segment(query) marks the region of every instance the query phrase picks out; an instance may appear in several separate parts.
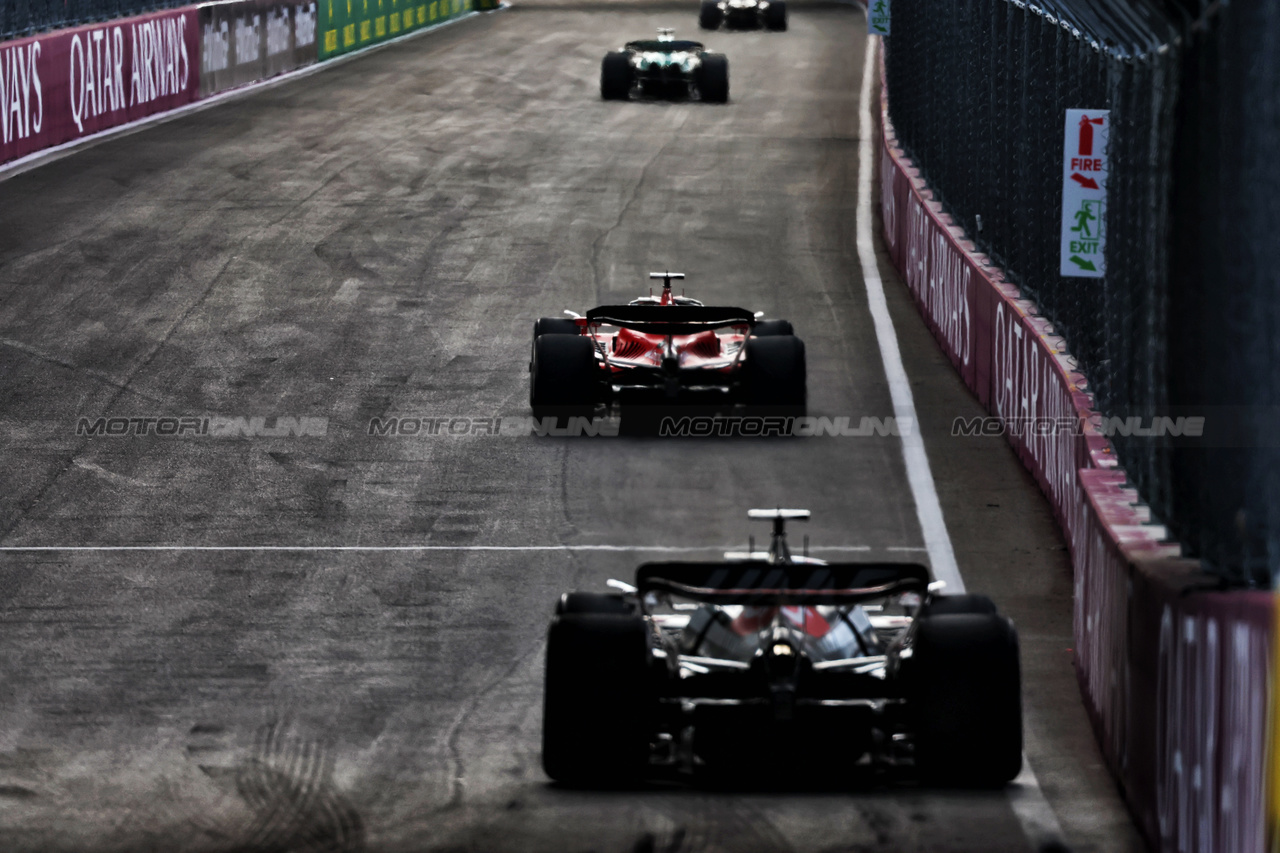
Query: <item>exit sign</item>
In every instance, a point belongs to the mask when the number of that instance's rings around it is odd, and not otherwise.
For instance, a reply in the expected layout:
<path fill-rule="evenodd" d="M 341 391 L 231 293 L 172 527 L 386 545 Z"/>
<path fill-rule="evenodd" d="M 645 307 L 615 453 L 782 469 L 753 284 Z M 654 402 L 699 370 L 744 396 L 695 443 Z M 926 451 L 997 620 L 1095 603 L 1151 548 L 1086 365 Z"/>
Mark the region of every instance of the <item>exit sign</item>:
<path fill-rule="evenodd" d="M 890 35 L 890 0 L 868 0 L 867 7 L 868 25 L 870 34 L 885 36 Z"/>
<path fill-rule="evenodd" d="M 1068 109 L 1066 113 L 1063 156 L 1063 192 L 1060 261 L 1060 274 L 1065 277 L 1102 278 L 1105 274 L 1106 216 L 1106 202 L 1110 121 L 1108 110 Z"/>

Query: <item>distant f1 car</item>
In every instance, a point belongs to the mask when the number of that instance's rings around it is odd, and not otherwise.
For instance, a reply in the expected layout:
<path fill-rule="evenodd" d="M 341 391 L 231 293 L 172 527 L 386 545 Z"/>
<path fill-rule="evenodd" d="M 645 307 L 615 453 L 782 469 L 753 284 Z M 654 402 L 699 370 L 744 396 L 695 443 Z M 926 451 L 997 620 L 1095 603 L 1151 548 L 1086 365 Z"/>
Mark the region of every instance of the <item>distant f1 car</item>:
<path fill-rule="evenodd" d="M 747 29 L 757 29 L 762 27 L 771 30 L 782 31 L 787 29 L 787 14 L 785 0 L 702 0 L 699 18 L 700 28 L 714 30 L 723 25 L 730 28 Z"/>
<path fill-rule="evenodd" d="M 772 543 L 768 552 L 728 553 L 724 563 L 649 563 L 637 569 L 634 585 L 610 580 L 617 593 L 571 592 L 560 597 L 549 630 L 546 662 L 542 754 L 544 770 L 554 781 L 588 787 L 683 775 L 769 784 L 792 782 L 847 783 L 859 761 L 880 772 L 963 786 L 1002 786 L 1017 776 L 1023 764 L 1019 650 L 1016 630 L 985 595 L 936 595 L 925 566 L 894 563 L 831 564 L 789 552 L 785 536 L 786 520 L 808 520 L 808 510 L 750 510 L 749 517 L 773 521 Z"/>
<path fill-rule="evenodd" d="M 602 62 L 601 83 L 602 97 L 607 100 L 626 100 L 636 88 L 645 96 L 676 98 L 698 97 L 705 102 L 727 103 L 729 92 L 729 71 L 727 58 L 721 54 L 706 50 L 700 42 L 674 39 L 673 30 L 660 27 L 657 39 L 628 42 L 622 49 L 607 53 Z"/>
<path fill-rule="evenodd" d="M 805 347 L 787 320 L 760 320 L 761 315 L 736 307 L 710 307 L 697 300 L 672 294 L 672 281 L 684 279 L 684 273 L 653 272 L 649 278 L 663 280 L 662 295 L 638 298 L 625 305 L 601 306 L 588 311 L 585 317 L 566 311 L 573 319 L 543 318 L 535 322 L 530 370 L 530 402 L 535 418 L 593 418 L 599 407 L 618 406 L 624 428 L 629 428 L 677 410 L 702 414 L 726 413 L 741 405 L 753 415 L 804 416 L 807 402 Z"/>

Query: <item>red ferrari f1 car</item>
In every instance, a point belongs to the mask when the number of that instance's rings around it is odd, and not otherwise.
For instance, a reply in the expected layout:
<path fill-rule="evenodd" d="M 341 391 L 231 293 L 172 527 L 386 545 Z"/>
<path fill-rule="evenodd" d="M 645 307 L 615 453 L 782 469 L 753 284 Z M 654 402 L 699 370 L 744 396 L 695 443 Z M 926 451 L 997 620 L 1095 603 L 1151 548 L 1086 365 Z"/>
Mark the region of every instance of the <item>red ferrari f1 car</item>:
<path fill-rule="evenodd" d="M 831 563 L 790 553 L 786 542 L 785 521 L 808 519 L 808 510 L 751 510 L 750 517 L 774 522 L 769 552 L 728 553 L 724 563 L 649 563 L 638 568 L 634 585 L 611 580 L 612 593 L 573 592 L 560 597 L 550 626 L 546 660 L 542 758 L 546 774 L 562 783 L 588 787 L 634 783 L 645 778 L 682 776 L 771 784 L 785 778 L 847 785 L 859 765 L 881 774 L 965 786 L 1002 786 L 1017 776 L 1022 767 L 1022 729 L 1018 641 L 1015 629 L 985 595 L 938 595 L 924 566 L 893 563 Z"/>
<path fill-rule="evenodd" d="M 566 311 L 572 318 L 544 318 L 535 322 L 530 370 L 530 401 L 535 418 L 590 418 L 617 405 L 624 427 L 655 427 L 659 419 L 675 411 L 724 414 L 741 407 L 747 414 L 795 417 L 806 414 L 806 366 L 804 345 L 786 320 L 761 320 L 761 315 L 736 307 L 713 307 L 672 292 L 671 281 L 685 278 L 682 273 L 650 273 L 650 278 L 663 280 L 661 297 L 642 297 L 627 304 L 597 307 L 583 316 Z"/>

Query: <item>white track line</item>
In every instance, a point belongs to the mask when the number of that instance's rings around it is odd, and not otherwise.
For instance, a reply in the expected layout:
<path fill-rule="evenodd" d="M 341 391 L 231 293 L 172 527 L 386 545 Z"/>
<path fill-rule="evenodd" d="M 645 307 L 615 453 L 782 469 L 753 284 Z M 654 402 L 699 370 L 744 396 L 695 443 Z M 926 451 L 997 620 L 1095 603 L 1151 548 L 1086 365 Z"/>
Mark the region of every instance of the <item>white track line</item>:
<path fill-rule="evenodd" d="M 679 553 L 719 552 L 741 548 L 741 544 L 726 546 L 669 546 L 585 544 L 581 545 L 469 545 L 465 546 L 431 545 L 387 546 L 281 546 L 261 545 L 239 546 L 151 545 L 101 546 L 0 546 L 0 552 L 106 552 L 129 551 L 162 552 L 191 552 L 202 551 L 225 552 L 434 552 L 438 551 L 471 552 L 495 551 L 500 552 L 636 552 Z M 847 553 L 866 553 L 877 549 L 867 545 L 849 546 L 825 546 L 809 548 L 810 552 Z M 891 547 L 883 550 L 907 550 Z"/>
<path fill-rule="evenodd" d="M 899 344 L 888 309 L 883 284 L 879 274 L 873 230 L 872 177 L 874 173 L 873 142 L 874 129 L 870 109 L 877 39 L 869 35 L 860 97 L 859 192 L 857 211 L 857 248 L 878 344 L 897 421 L 912 424 L 911 429 L 902 431 L 903 454 L 911 492 L 935 579 L 946 582 L 947 593 L 963 593 L 965 589 L 956 561 L 944 519 L 920 429 L 912 392 L 902 359 Z"/>
<path fill-rule="evenodd" d="M 870 104 L 878 38 L 869 35 L 860 96 L 859 193 L 857 212 L 857 247 L 875 330 L 897 419 L 901 422 L 908 420 L 915 427 L 902 435 L 903 452 L 911 490 L 935 579 L 946 581 L 948 593 L 959 593 L 965 590 L 945 523 L 915 410 L 913 396 L 905 370 L 879 272 L 872 226 L 873 221 L 872 192 L 876 143 Z M 1063 844 L 1060 824 L 1024 753 L 1023 769 L 1008 790 L 1010 806 L 1033 849 L 1040 850 L 1051 844 Z"/>

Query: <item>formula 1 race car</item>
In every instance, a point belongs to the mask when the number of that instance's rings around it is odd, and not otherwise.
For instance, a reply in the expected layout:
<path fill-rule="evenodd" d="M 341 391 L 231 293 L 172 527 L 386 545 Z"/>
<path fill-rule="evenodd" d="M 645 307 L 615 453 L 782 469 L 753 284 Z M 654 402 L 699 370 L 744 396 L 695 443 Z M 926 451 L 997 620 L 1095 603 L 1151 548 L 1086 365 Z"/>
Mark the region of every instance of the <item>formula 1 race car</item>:
<path fill-rule="evenodd" d="M 566 310 L 573 319 L 545 318 L 535 321 L 530 369 L 530 401 L 535 419 L 593 418 L 599 407 L 618 405 L 622 426 L 629 431 L 651 432 L 661 419 L 676 412 L 709 416 L 743 406 L 749 415 L 774 416 L 780 419 L 805 415 L 807 397 L 805 347 L 786 320 L 762 320 L 758 314 L 736 307 L 710 307 L 695 299 L 672 293 L 672 281 L 684 279 L 683 273 L 655 272 L 649 278 L 663 280 L 661 297 L 642 297 L 624 305 L 602 306 L 588 311 L 585 317 Z"/>
<path fill-rule="evenodd" d="M 727 103 L 729 92 L 728 59 L 721 54 L 709 51 L 699 42 L 674 39 L 673 30 L 660 27 L 657 40 L 641 40 L 629 42 L 621 49 L 607 53 L 603 60 L 601 75 L 601 94 L 605 100 L 626 100 L 637 87 L 641 94 L 652 97 L 685 98 L 696 96 L 706 102 Z"/>
<path fill-rule="evenodd" d="M 757 29 L 762 27 L 773 31 L 783 31 L 787 29 L 787 13 L 785 0 L 702 0 L 699 17 L 700 28 L 714 30 L 723 25 L 729 28 L 746 29 Z"/>
<path fill-rule="evenodd" d="M 788 551 L 785 521 L 809 519 L 808 510 L 750 510 L 749 517 L 773 521 L 770 551 L 728 553 L 724 563 L 649 563 L 638 568 L 634 585 L 611 580 L 612 593 L 571 592 L 560 597 L 550 626 L 546 660 L 542 755 L 544 770 L 555 781 L 585 787 L 624 784 L 659 777 L 755 784 L 848 784 L 859 766 L 881 777 L 914 778 L 937 784 L 999 787 L 1017 777 L 1022 765 L 1020 670 L 1017 631 L 985 595 L 937 595 L 925 566 L 895 563 L 830 564 Z"/>

